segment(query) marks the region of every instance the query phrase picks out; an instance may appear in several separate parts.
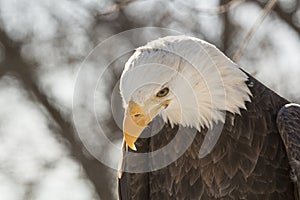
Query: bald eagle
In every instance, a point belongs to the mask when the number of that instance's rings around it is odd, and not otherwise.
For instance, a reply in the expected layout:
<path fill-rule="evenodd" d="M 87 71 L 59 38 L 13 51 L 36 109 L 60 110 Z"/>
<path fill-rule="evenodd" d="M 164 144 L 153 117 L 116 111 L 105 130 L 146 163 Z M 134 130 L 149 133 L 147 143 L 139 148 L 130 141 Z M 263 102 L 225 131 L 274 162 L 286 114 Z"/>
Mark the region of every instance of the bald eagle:
<path fill-rule="evenodd" d="M 258 81 L 232 61 L 214 46 L 202 40 L 193 37 L 183 36 L 168 36 L 151 42 L 137 49 L 126 64 L 120 80 L 120 90 L 125 110 L 123 125 L 124 139 L 118 177 L 118 188 L 120 200 L 139 199 L 143 200 L 154 199 L 176 199 L 180 200 L 199 199 L 271 199 L 299 199 L 300 163 L 300 106 L 292 103 L 281 97 Z"/>

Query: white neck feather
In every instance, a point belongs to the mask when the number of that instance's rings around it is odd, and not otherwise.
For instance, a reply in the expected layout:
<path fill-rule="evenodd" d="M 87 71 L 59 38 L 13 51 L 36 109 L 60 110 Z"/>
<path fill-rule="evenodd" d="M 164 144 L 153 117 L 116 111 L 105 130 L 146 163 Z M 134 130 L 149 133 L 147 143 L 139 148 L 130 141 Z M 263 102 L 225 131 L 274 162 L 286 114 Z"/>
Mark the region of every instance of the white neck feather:
<path fill-rule="evenodd" d="M 148 80 L 155 79 L 161 81 L 161 84 L 165 84 L 169 86 L 175 98 L 169 106 L 169 107 L 160 113 L 165 121 L 169 121 L 171 125 L 178 124 L 185 126 L 195 127 L 199 130 L 204 127 L 211 127 L 214 122 L 225 120 L 225 111 L 239 114 L 241 108 L 246 110 L 245 102 L 250 100 L 251 93 L 245 82 L 248 77 L 235 64 L 213 45 L 199 39 L 185 36 L 169 36 L 151 42 L 144 46 L 139 48 L 127 63 L 124 71 L 129 71 L 136 66 L 140 66 L 145 64 L 154 63 L 170 67 L 168 72 L 165 68 L 145 67 L 144 74 L 139 71 L 138 77 L 147 77 Z"/>

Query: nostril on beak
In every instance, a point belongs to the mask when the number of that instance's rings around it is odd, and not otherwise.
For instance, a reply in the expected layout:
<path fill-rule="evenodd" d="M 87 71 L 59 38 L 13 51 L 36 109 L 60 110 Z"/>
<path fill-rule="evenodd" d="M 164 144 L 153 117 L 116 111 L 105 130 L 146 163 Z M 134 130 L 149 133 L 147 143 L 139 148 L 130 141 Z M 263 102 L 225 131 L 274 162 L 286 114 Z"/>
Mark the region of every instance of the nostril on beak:
<path fill-rule="evenodd" d="M 141 117 L 143 115 L 139 113 L 132 115 L 136 118 Z"/>

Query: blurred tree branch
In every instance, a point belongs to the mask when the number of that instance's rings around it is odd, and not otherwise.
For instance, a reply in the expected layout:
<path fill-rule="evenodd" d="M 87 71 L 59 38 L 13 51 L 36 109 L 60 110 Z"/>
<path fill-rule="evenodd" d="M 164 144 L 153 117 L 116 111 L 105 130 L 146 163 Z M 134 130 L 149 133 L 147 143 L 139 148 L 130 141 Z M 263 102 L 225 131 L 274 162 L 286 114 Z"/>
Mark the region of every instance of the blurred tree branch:
<path fill-rule="evenodd" d="M 103 13 L 99 13 L 98 16 L 103 16 L 108 15 L 121 10 L 122 8 L 127 6 L 128 4 L 139 1 L 146 1 L 144 0 L 124 0 L 126 1 L 121 1 L 114 4 L 104 12 Z"/>
<path fill-rule="evenodd" d="M 21 44 L 11 40 L 4 31 L 0 30 L 0 40 L 5 48 L 5 60 L 1 63 L 0 76 L 9 73 L 13 74 L 23 85 L 25 89 L 30 95 L 33 101 L 43 106 L 47 113 L 46 113 L 55 124 L 55 129 L 53 132 L 57 134 L 61 138 L 65 139 L 69 145 L 71 156 L 80 163 L 84 169 L 87 176 L 94 186 L 97 193 L 101 199 L 112 199 L 113 196 L 109 181 L 111 181 L 111 177 L 110 173 L 113 173 L 113 171 L 91 156 L 87 157 L 83 152 L 84 150 L 84 146 L 80 140 L 76 136 L 73 126 L 69 121 L 65 119 L 56 107 L 52 105 L 47 96 L 38 86 L 35 75 L 33 71 L 34 67 L 33 63 L 25 62 L 20 53 L 21 51 Z"/>
<path fill-rule="evenodd" d="M 269 0 L 265 7 L 264 8 L 260 16 L 258 17 L 253 25 L 248 32 L 241 44 L 239 48 L 236 52 L 234 56 L 233 55 L 233 60 L 234 62 L 238 62 L 242 55 L 244 51 L 254 34 L 260 26 L 261 24 L 271 11 L 275 4 L 276 4 L 277 0 Z"/>
<path fill-rule="evenodd" d="M 228 13 L 229 12 L 224 12 L 223 15 L 223 19 L 224 27 L 222 39 L 223 43 L 223 49 L 222 47 L 223 52 L 230 53 L 228 51 L 230 47 L 231 39 L 234 27 L 229 18 Z M 225 5 L 229 3 L 230 0 L 221 0 L 220 3 Z"/>
<path fill-rule="evenodd" d="M 231 9 L 232 9 L 242 3 L 246 1 L 244 0 L 228 0 L 226 1 L 221 1 L 221 5 L 217 6 L 219 7 L 211 8 L 197 8 L 190 6 L 189 7 L 191 10 L 196 11 L 199 13 L 203 13 L 211 15 L 222 14 L 227 12 Z M 182 3 L 182 1 L 177 1 L 182 5 L 187 6 L 187 4 L 186 3 Z"/>
<path fill-rule="evenodd" d="M 299 7 L 299 1 L 297 1 L 297 5 L 295 6 L 293 11 L 289 12 L 285 12 L 280 8 L 278 4 L 274 6 L 273 10 L 279 18 L 285 22 L 295 31 L 300 35 L 300 26 L 297 26 L 293 18 L 294 14 L 298 11 Z M 249 1 L 254 2 L 258 4 L 259 6 L 263 8 L 265 7 L 265 3 L 259 2 L 261 1 L 253 0 L 246 0 Z"/>

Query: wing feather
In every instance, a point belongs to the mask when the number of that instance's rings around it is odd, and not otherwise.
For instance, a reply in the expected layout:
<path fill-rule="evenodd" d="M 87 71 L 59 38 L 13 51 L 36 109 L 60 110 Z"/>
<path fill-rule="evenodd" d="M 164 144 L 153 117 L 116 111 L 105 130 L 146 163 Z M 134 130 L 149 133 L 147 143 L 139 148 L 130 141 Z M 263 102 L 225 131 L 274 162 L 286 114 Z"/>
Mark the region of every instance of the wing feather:
<path fill-rule="evenodd" d="M 277 119 L 277 125 L 282 139 L 284 143 L 290 164 L 292 168 L 291 177 L 292 180 L 296 183 L 298 192 L 297 193 L 298 199 L 300 199 L 300 143 L 300 105 L 296 104 L 288 104 L 281 108 L 281 109 L 278 114 Z"/>

